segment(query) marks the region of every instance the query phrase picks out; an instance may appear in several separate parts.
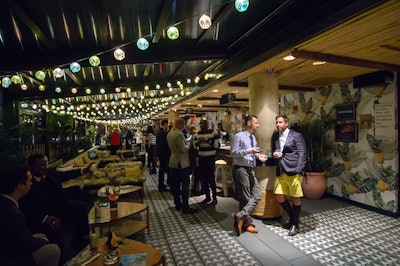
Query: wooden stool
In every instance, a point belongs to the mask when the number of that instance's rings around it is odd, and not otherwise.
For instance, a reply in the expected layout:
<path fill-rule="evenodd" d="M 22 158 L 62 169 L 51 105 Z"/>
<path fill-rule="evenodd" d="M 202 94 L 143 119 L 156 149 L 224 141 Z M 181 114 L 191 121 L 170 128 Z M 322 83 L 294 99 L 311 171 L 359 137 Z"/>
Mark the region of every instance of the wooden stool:
<path fill-rule="evenodd" d="M 232 173 L 232 166 L 227 164 L 227 162 L 223 160 L 219 160 L 215 161 L 215 179 L 217 186 L 221 186 L 224 196 L 227 197 L 228 195 L 229 189 L 228 187 L 230 186 L 234 188 L 234 185 Z M 219 174 L 220 171 L 220 176 Z"/>

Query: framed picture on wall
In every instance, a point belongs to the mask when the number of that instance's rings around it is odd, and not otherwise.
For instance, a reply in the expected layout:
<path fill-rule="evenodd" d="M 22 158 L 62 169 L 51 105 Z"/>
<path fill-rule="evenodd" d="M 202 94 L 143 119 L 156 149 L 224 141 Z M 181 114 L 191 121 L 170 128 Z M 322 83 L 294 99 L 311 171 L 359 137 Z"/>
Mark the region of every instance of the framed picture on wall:
<path fill-rule="evenodd" d="M 356 123 L 345 123 L 341 124 L 337 124 L 335 127 L 335 141 L 338 142 L 358 142 L 358 124 Z"/>
<path fill-rule="evenodd" d="M 356 104 L 354 103 L 346 103 L 344 104 L 339 104 L 335 105 L 336 112 L 336 116 L 337 120 L 356 120 Z"/>

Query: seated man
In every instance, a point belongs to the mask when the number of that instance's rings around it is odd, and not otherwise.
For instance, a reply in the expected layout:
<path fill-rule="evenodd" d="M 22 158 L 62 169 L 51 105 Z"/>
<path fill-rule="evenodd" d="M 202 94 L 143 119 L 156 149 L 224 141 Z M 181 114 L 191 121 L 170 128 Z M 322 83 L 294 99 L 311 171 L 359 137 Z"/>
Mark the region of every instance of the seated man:
<path fill-rule="evenodd" d="M 1 265 L 33 265 L 54 266 L 58 265 L 60 256 L 60 248 L 55 244 L 50 244 L 43 234 L 42 238 L 33 236 L 29 230 L 25 217 L 19 210 L 18 201 L 29 192 L 32 184 L 32 176 L 27 167 L 23 166 L 13 166 L 3 170 L 0 179 L 0 227 L 2 230 L 2 241 L 0 241 L 0 249 Z"/>
<path fill-rule="evenodd" d="M 21 202 L 21 209 L 27 218 L 28 224 L 33 232 L 44 232 L 48 237 L 51 242 L 58 244 L 61 249 L 61 261 L 63 262 L 75 255 L 72 252 L 71 247 L 82 247 L 88 243 L 89 226 L 88 225 L 88 207 L 83 201 L 74 201 L 70 199 L 62 188 L 60 179 L 57 171 L 50 171 L 47 167 L 47 156 L 35 154 L 29 158 L 28 163 L 33 177 L 31 190 Z"/>

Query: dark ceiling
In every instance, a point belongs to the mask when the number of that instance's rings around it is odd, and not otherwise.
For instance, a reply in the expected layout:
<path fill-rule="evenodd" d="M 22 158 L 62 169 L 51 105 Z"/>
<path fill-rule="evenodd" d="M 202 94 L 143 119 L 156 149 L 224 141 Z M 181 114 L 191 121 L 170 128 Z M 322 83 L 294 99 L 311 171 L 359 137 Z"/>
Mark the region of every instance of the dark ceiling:
<path fill-rule="evenodd" d="M 18 76 L 22 79 L 21 83 L 0 88 L 5 102 L 15 99 L 32 99 L 63 98 L 71 102 L 93 102 L 129 99 L 139 111 L 153 114 L 167 109 L 169 104 L 202 91 L 221 80 L 232 76 L 288 48 L 293 46 L 385 1 L 361 0 L 286 0 L 250 0 L 248 11 L 240 13 L 235 8 L 235 1 L 216 0 L 60 0 L 2 0 L 0 4 L 0 78 Z M 203 14 L 210 15 L 213 25 L 205 31 L 199 27 L 198 19 Z M 171 40 L 165 35 L 170 25 L 179 28 L 179 39 Z M 145 52 L 137 48 L 136 41 L 142 36 L 151 43 Z M 115 60 L 113 54 L 116 48 L 124 49 L 126 56 L 122 61 Z M 102 60 L 99 66 L 94 67 L 89 64 L 88 58 L 95 54 Z M 63 68 L 65 75 L 59 79 L 52 76 L 55 67 Z M 78 62 L 82 68 L 76 74 L 69 69 L 71 62 Z M 39 69 L 47 73 L 43 82 L 34 76 Z M 149 102 L 157 107 L 143 108 Z M 20 89 L 22 83 L 27 85 L 27 90 Z M 39 90 L 40 85 L 46 86 L 44 91 Z M 62 90 L 58 93 L 54 90 L 58 87 Z M 105 93 L 101 94 L 99 89 L 104 89 Z M 171 88 L 167 87 L 167 83 L 171 83 Z M 74 87 L 78 92 L 72 93 Z"/>

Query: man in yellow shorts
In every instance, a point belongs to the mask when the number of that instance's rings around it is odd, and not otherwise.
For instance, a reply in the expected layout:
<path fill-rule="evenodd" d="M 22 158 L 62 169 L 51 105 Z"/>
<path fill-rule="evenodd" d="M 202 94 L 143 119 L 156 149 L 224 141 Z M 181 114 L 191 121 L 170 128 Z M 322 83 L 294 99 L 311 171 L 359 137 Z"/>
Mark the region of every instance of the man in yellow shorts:
<path fill-rule="evenodd" d="M 283 225 L 284 228 L 289 229 L 289 236 L 294 236 L 298 234 L 299 230 L 299 218 L 301 210 L 301 198 L 303 195 L 302 187 L 301 186 L 307 160 L 306 155 L 306 146 L 302 134 L 288 128 L 288 118 L 284 115 L 278 115 L 276 118 L 276 125 L 277 131 L 273 133 L 271 141 L 271 148 L 273 152 L 273 158 L 277 160 L 276 177 L 274 188 L 274 192 L 277 200 L 290 218 L 289 222 Z M 285 196 L 291 196 L 292 200 L 292 206 L 288 201 Z"/>

